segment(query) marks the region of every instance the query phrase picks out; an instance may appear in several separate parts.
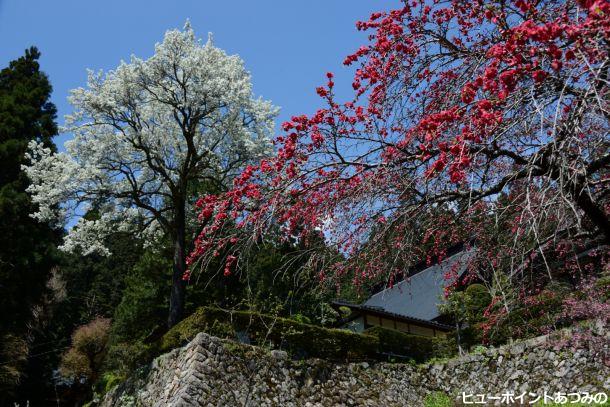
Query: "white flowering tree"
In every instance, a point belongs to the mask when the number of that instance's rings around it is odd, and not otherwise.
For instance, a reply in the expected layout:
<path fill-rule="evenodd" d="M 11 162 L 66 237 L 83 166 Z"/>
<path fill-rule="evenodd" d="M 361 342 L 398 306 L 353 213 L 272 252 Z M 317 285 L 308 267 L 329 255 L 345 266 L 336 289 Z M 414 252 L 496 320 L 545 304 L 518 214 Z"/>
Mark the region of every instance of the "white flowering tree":
<path fill-rule="evenodd" d="M 33 216 L 39 220 L 54 222 L 59 226 L 95 207 L 100 216 L 90 220 L 81 217 L 67 235 L 62 248 L 69 251 L 79 249 L 86 253 L 99 252 L 108 253 L 103 244 L 105 236 L 116 231 L 126 231 L 149 241 L 160 235 L 170 236 L 174 245 L 173 280 L 168 323 L 170 327 L 181 319 L 184 306 L 186 286 L 182 278 L 186 268 L 186 227 L 190 186 L 203 183 L 222 190 L 245 164 L 270 153 L 272 149 L 270 139 L 277 110 L 271 103 L 253 97 L 251 78 L 239 56 L 229 56 L 210 41 L 202 45 L 188 23 L 183 30 L 168 31 L 162 42 L 155 45 L 155 55 L 145 60 L 133 57 L 130 63 L 122 62 L 114 71 L 96 73 L 90 72 L 87 87 L 73 90 L 69 99 L 75 110 L 72 116 L 67 116 L 65 130 L 74 134 L 74 138 L 65 144 L 66 152 L 56 154 L 39 144 L 31 143 L 29 156 L 32 164 L 25 169 L 32 182 L 29 191 L 40 208 Z"/>

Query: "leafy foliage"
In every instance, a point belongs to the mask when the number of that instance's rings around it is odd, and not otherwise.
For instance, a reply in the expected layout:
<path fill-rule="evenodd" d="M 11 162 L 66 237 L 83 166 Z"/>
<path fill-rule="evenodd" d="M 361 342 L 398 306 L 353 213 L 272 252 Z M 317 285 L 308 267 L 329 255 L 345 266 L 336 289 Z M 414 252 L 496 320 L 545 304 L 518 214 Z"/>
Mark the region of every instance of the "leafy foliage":
<path fill-rule="evenodd" d="M 169 276 L 171 272 L 171 263 L 166 255 L 151 251 L 146 251 L 133 267 L 126 274 L 121 299 L 114 309 L 112 329 L 112 343 L 140 341 L 150 335 L 154 329 L 164 325 L 168 301 L 168 294 Z"/>
<path fill-rule="evenodd" d="M 285 350 L 295 358 L 317 357 L 333 360 L 352 360 L 371 359 L 380 360 L 411 359 L 420 362 L 436 357 L 449 357 L 448 349 L 452 348 L 442 339 L 411 335 L 378 327 L 361 334 L 346 330 L 330 329 L 299 322 L 293 320 L 246 311 L 227 311 L 216 308 L 201 308 L 172 329 L 161 339 L 159 351 L 165 352 L 192 340 L 196 334 L 203 331 L 212 335 L 236 340 L 238 331 L 248 337 L 251 343 L 272 348 Z"/>
<path fill-rule="evenodd" d="M 417 259 L 441 260 L 451 244 L 476 241 L 476 252 L 465 278 L 484 282 L 451 291 L 444 311 L 456 321 L 460 344 L 499 343 L 589 319 L 608 322 L 608 275 L 589 281 L 607 267 L 608 217 L 608 98 L 610 7 L 607 1 L 452 0 L 445 2 L 405 2 L 399 9 L 376 13 L 356 27 L 370 33 L 369 42 L 345 59 L 345 65 L 356 65 L 352 99 L 337 101 L 333 73 L 317 91 L 325 106 L 310 116 L 295 116 L 285 123 L 273 157 L 270 139 L 277 110 L 268 102 L 254 98 L 250 78 L 239 56 L 228 56 L 209 41 L 202 45 L 190 28 L 168 31 L 150 59 L 135 58 L 104 74 L 90 73 L 87 87 L 74 90 L 71 99 L 76 111 L 67 121 L 67 129 L 76 135 L 59 154 L 53 145 L 55 108 L 48 100 L 52 88 L 38 65 L 39 52 L 33 48 L 0 73 L 0 310 L 0 394 L 8 394 L 28 372 L 21 394 L 54 389 L 51 374 L 58 364 L 78 397 L 65 396 L 78 404 L 94 383 L 105 392 L 139 364 L 192 338 L 198 331 L 286 350 L 295 358 L 364 359 L 410 358 L 419 361 L 451 355 L 452 340 L 429 339 L 375 327 L 363 335 L 315 326 L 329 323 L 329 286 L 355 299 L 374 284 L 390 284 Z M 29 217 L 59 225 L 84 209 L 88 212 L 64 238 L 63 248 L 72 251 L 59 259 L 54 249 L 62 233 Z M 448 400 L 443 395 L 432 395 L 425 403 L 442 406 Z M 164 328 L 168 302 L 170 306 L 169 331 Z M 194 313 L 176 326 L 184 310 Z M 72 334 L 72 346 L 57 360 Z M 606 250 L 590 262 L 592 251 Z"/>
<path fill-rule="evenodd" d="M 28 215 L 38 209 L 26 192 L 30 182 L 21 167 L 25 162 L 24 156 L 29 142 L 37 142 L 51 150 L 55 149 L 52 139 L 58 132 L 55 124 L 56 108 L 49 100 L 52 88 L 47 77 L 40 69 L 38 61 L 41 53 L 32 46 L 25 54 L 0 71 L 0 308 L 2 312 L 0 319 L 0 365 L 5 372 L 0 379 L 0 393 L 6 394 L 19 382 L 29 351 L 32 330 L 37 324 L 34 308 L 43 303 L 52 269 L 58 262 L 55 246 L 60 237 L 59 232 L 52 230 L 48 225 L 39 223 Z"/>
<path fill-rule="evenodd" d="M 0 356 L 4 362 L 0 366 L 0 386 L 3 391 L 10 391 L 20 383 L 22 372 L 27 362 L 29 350 L 28 343 L 23 339 L 9 333 L 0 337 Z"/>
<path fill-rule="evenodd" d="M 486 287 L 480 284 L 471 284 L 465 290 L 459 291 L 452 291 L 446 300 L 441 306 L 441 312 L 449 316 L 456 327 L 456 333 L 459 345 L 468 347 L 482 342 L 483 332 L 479 325 L 484 319 L 485 311 L 491 302 L 491 295 Z"/>
<path fill-rule="evenodd" d="M 107 346 L 110 328 L 110 320 L 106 318 L 97 318 L 87 324 L 79 327 L 73 333 L 71 346 L 62 356 L 59 371 L 61 375 L 71 379 L 77 388 L 82 388 L 79 392 L 81 399 L 85 397 L 90 393 L 91 385 L 96 382 L 102 364 L 107 350 Z"/>

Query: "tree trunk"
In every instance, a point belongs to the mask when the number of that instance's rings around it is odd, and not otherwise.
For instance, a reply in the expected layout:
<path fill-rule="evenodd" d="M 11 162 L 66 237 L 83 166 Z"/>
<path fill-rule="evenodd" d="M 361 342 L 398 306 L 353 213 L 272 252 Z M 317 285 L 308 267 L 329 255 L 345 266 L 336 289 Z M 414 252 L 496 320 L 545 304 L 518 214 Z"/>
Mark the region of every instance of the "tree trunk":
<path fill-rule="evenodd" d="M 600 230 L 604 235 L 606 243 L 610 243 L 610 221 L 602 208 L 595 203 L 588 192 L 584 189 L 573 194 L 576 202 L 579 207 L 588 217 Z"/>
<path fill-rule="evenodd" d="M 577 205 L 589 219 L 600 231 L 604 235 L 606 243 L 610 243 L 610 222 L 602 206 L 601 206 L 596 203 L 586 187 L 586 180 L 582 177 L 572 177 L 572 179 L 564 179 L 562 183 L 564 187 L 565 192 L 570 195 Z M 559 179 L 560 175 L 555 177 Z"/>
<path fill-rule="evenodd" d="M 463 356 L 465 354 L 464 353 L 461 342 L 461 324 L 459 323 L 457 317 L 456 320 L 456 328 L 457 340 L 457 344 L 458 348 L 459 356 Z"/>
<path fill-rule="evenodd" d="M 602 203 L 598 204 L 590 194 L 587 185 L 586 175 L 569 173 L 565 175 L 567 173 L 566 169 L 553 164 L 554 161 L 559 162 L 563 161 L 559 159 L 553 160 L 547 156 L 541 163 L 543 169 L 547 170 L 551 179 L 559 182 L 564 192 L 571 197 L 576 204 L 594 225 L 604 236 L 606 242 L 610 244 L 610 220 L 606 214 Z"/>
<path fill-rule="evenodd" d="M 181 202 L 176 205 L 176 210 L 174 216 L 174 229 L 173 238 L 174 248 L 173 267 L 172 284 L 169 309 L 168 328 L 170 328 L 177 324 L 183 317 L 186 293 L 186 282 L 182 279 L 186 269 L 185 232 L 185 203 L 183 199 Z"/>

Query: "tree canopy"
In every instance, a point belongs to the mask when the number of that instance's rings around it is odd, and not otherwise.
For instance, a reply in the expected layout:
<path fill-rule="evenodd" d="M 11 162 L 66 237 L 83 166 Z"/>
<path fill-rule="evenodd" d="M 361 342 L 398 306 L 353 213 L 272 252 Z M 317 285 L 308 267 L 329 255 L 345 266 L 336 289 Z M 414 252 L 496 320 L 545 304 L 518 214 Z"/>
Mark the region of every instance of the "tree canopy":
<path fill-rule="evenodd" d="M 210 185 L 213 190 L 224 190 L 244 164 L 268 155 L 271 150 L 270 138 L 277 109 L 266 101 L 254 98 L 249 74 L 238 56 L 230 56 L 213 45 L 211 38 L 202 46 L 187 22 L 184 30 L 167 31 L 162 42 L 155 45 L 155 54 L 146 61 L 133 56 L 130 63 L 122 62 L 116 69 L 105 74 L 89 72 L 88 87 L 73 90 L 70 100 L 76 111 L 67 118 L 66 130 L 74 133 L 74 138 L 65 144 L 66 152 L 56 153 L 39 143 L 30 143 L 33 164 L 25 169 L 33 183 L 29 189 L 34 201 L 41 207 L 34 213 L 37 219 L 65 224 L 66 220 L 86 210 L 95 209 L 101 215 L 94 219 L 79 218 L 77 225 L 69 231 L 62 248 L 69 250 L 80 248 L 84 254 L 104 250 L 103 237 L 116 231 L 129 232 L 152 243 L 158 235 L 170 236 L 175 246 L 173 287 L 169 326 L 180 320 L 184 302 L 184 284 L 182 280 L 186 255 L 186 224 L 190 201 L 189 192 L 195 183 Z"/>
<path fill-rule="evenodd" d="M 337 100 L 333 73 L 317 91 L 325 106 L 312 115 L 298 115 L 282 125 L 285 133 L 277 138 L 279 149 L 276 157 L 249 168 L 236 180 L 235 188 L 220 196 L 203 196 L 199 202 L 201 219 L 208 219 L 189 262 L 193 263 L 213 255 L 216 247 L 226 248 L 226 268 L 238 268 L 245 248 L 259 239 L 271 225 L 281 225 L 285 234 L 307 241 L 311 235 L 322 235 L 346 257 L 327 269 L 324 278 L 352 271 L 356 283 L 372 276 L 396 273 L 415 259 L 439 255 L 451 244 L 478 239 L 478 250 L 470 269 L 494 271 L 501 268 L 511 276 L 522 275 L 524 265 L 536 258 L 549 270 L 548 253 L 560 256 L 572 250 L 574 242 L 589 240 L 609 241 L 608 196 L 609 144 L 608 90 L 610 7 L 607 1 L 452 1 L 444 2 L 406 2 L 400 9 L 374 13 L 368 21 L 358 22 L 357 28 L 370 33 L 369 42 L 345 59 L 345 65 L 356 65 L 353 81 L 354 97 L 344 102 Z M 226 227 L 229 218 L 239 219 L 237 231 Z M 424 243 L 428 253 L 414 251 Z"/>

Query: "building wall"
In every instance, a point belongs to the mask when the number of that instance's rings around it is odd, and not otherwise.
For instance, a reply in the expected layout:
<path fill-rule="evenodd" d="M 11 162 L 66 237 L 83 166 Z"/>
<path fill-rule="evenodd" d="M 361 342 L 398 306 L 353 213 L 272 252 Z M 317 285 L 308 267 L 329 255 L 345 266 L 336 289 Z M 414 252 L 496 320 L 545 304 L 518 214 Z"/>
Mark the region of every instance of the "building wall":
<path fill-rule="evenodd" d="M 380 326 L 384 328 L 392 329 L 416 335 L 431 337 L 446 337 L 446 332 L 441 331 L 425 326 L 396 320 L 369 314 L 364 314 L 364 327 Z"/>

